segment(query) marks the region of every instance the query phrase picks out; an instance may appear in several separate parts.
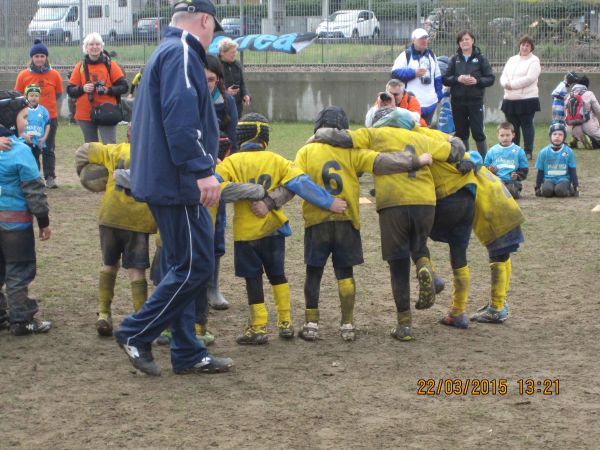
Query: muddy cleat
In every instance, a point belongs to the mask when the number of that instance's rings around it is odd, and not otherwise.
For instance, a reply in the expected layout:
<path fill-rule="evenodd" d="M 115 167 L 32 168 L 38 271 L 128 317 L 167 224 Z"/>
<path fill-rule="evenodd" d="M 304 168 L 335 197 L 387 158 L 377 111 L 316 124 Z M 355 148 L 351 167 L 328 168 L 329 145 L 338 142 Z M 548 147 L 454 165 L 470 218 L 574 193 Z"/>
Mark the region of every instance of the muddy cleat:
<path fill-rule="evenodd" d="M 306 322 L 302 327 L 299 333 L 299 337 L 307 341 L 314 341 L 318 339 L 318 332 L 319 330 L 318 323 L 312 322 Z"/>
<path fill-rule="evenodd" d="M 485 309 L 481 309 L 475 314 L 471 316 L 471 320 L 482 323 L 501 323 L 505 322 L 508 317 L 508 307 L 505 305 L 502 311 L 498 311 L 490 306 L 485 307 Z"/>
<path fill-rule="evenodd" d="M 133 366 L 138 370 L 150 376 L 160 376 L 161 370 L 155 362 L 152 355 L 151 345 L 141 346 L 135 346 L 119 343 L 119 346 L 124 350 Z"/>
<path fill-rule="evenodd" d="M 236 338 L 236 342 L 241 345 L 262 345 L 268 343 L 268 335 L 265 327 L 254 327 L 248 326 L 243 333 Z"/>
<path fill-rule="evenodd" d="M 227 372 L 233 367 L 234 363 L 232 359 L 225 357 L 226 358 L 211 356 L 210 355 L 205 357 L 199 362 L 190 368 L 182 369 L 173 369 L 175 374 L 210 374 Z"/>
<path fill-rule="evenodd" d="M 165 329 L 155 341 L 157 345 L 165 346 L 170 344 L 172 338 L 172 334 L 170 329 Z"/>
<path fill-rule="evenodd" d="M 10 332 L 15 336 L 21 336 L 25 335 L 34 334 L 47 333 L 51 328 L 53 324 L 49 321 L 43 321 L 34 319 L 28 322 L 15 322 L 10 325 Z"/>
<path fill-rule="evenodd" d="M 96 328 L 98 335 L 106 337 L 112 336 L 113 332 L 112 318 L 111 318 L 110 314 L 104 313 L 98 313 L 98 318 L 96 324 Z"/>
<path fill-rule="evenodd" d="M 356 329 L 352 323 L 347 323 L 340 326 L 340 330 L 341 336 L 344 341 L 354 341 L 356 338 Z"/>
<path fill-rule="evenodd" d="M 46 180 L 46 188 L 50 189 L 54 189 L 58 188 L 58 185 L 57 185 L 54 177 L 49 176 Z"/>
<path fill-rule="evenodd" d="M 204 343 L 205 346 L 208 346 L 214 343 L 215 339 L 215 336 L 206 329 L 206 327 L 200 324 L 196 323 L 195 326 L 196 338 Z"/>
<path fill-rule="evenodd" d="M 465 313 L 456 315 L 449 314 L 441 319 L 439 323 L 449 326 L 451 326 L 462 329 L 467 329 L 469 325 L 469 320 Z"/>
<path fill-rule="evenodd" d="M 436 293 L 434 283 L 434 277 L 430 267 L 424 264 L 423 266 L 419 267 L 417 272 L 417 276 L 419 283 L 419 297 L 415 305 L 415 308 L 420 310 L 429 308 L 433 306 L 435 302 L 435 297 Z"/>
<path fill-rule="evenodd" d="M 475 314 L 471 318 L 471 320 L 483 323 L 504 323 L 507 319 L 509 315 L 509 308 L 507 304 L 505 304 L 502 310 L 498 311 L 489 305 L 486 309 Z"/>
<path fill-rule="evenodd" d="M 280 337 L 284 339 L 291 339 L 294 337 L 295 331 L 293 326 L 291 322 L 285 321 L 286 322 L 282 322 L 278 323 L 279 334 L 279 338 Z"/>
<path fill-rule="evenodd" d="M 413 340 L 412 325 L 398 325 L 390 331 L 390 335 L 396 339 L 401 341 L 405 341 L 405 342 Z"/>

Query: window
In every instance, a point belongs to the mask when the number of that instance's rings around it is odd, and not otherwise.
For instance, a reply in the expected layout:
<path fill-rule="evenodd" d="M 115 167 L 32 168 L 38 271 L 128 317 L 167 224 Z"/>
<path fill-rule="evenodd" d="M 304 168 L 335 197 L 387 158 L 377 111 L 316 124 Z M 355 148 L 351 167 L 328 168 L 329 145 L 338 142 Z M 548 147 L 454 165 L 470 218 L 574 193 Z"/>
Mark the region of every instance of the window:
<path fill-rule="evenodd" d="M 100 5 L 95 5 L 93 6 L 88 6 L 88 18 L 90 19 L 97 18 L 101 18 L 102 16 L 102 6 Z"/>
<path fill-rule="evenodd" d="M 118 0 L 118 7 L 127 7 L 127 0 Z"/>
<path fill-rule="evenodd" d="M 104 16 L 106 17 L 110 17 L 110 14 L 109 5 L 105 5 L 105 11 Z"/>
<path fill-rule="evenodd" d="M 78 19 L 78 7 L 76 6 L 72 7 L 71 7 L 67 16 L 65 20 L 67 22 L 76 22 Z"/>

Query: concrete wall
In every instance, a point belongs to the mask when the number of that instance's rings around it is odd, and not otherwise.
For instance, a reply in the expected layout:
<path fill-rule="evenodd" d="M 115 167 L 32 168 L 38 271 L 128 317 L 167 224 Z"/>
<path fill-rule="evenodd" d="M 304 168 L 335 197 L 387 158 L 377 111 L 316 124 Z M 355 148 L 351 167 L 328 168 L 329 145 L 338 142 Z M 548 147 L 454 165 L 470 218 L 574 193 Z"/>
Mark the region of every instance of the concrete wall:
<path fill-rule="evenodd" d="M 377 93 L 385 87 L 388 77 L 387 73 L 375 72 L 247 72 L 246 78 L 252 97 L 252 104 L 244 112 L 259 112 L 276 121 L 312 121 L 319 110 L 326 106 L 337 105 L 344 109 L 352 122 L 362 123 L 367 110 L 374 100 Z M 535 117 L 536 122 L 549 122 L 551 118 L 551 100 L 550 93 L 565 74 L 559 73 L 543 73 L 539 80 L 540 101 L 542 109 Z M 502 91 L 497 81 L 493 87 L 486 89 L 486 121 L 499 122 L 505 118 L 500 110 L 502 98 Z M 0 89 L 11 89 L 14 85 L 16 73 L 0 73 Z M 600 73 L 589 74 L 591 88 L 600 91 Z M 61 115 L 67 116 L 66 102 L 62 103 Z M 129 80 L 133 78 L 134 73 L 126 73 Z M 68 70 L 63 72 L 64 79 Z"/>

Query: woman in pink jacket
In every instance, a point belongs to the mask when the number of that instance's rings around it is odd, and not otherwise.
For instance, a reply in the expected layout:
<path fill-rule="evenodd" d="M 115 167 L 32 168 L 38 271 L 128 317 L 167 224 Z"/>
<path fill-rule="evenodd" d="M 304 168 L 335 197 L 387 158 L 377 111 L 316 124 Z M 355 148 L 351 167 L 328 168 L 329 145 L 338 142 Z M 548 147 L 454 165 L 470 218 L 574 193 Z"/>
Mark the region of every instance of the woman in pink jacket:
<path fill-rule="evenodd" d="M 514 125 L 515 131 L 514 143 L 520 146 L 520 136 L 522 131 L 524 142 L 523 147 L 528 159 L 532 159 L 535 129 L 533 123 L 534 112 L 540 111 L 540 106 L 538 90 L 538 80 L 541 70 L 539 58 L 532 53 L 535 47 L 533 40 L 530 36 L 523 36 L 519 42 L 519 54 L 508 59 L 499 82 L 504 90 L 504 96 L 501 108 L 505 115 L 507 121 Z"/>

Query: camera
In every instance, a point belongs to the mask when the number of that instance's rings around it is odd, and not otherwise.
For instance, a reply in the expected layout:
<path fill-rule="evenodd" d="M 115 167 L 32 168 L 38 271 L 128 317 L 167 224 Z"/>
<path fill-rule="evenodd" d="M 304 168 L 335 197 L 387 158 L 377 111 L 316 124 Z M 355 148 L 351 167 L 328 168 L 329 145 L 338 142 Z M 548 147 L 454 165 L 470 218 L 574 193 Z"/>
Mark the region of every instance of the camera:
<path fill-rule="evenodd" d="M 104 81 L 98 81 L 94 82 L 94 87 L 98 95 L 102 95 L 106 94 L 107 89 Z"/>
<path fill-rule="evenodd" d="M 384 102 L 388 102 L 392 100 L 392 97 L 388 94 L 385 92 L 381 93 L 379 95 L 380 100 Z"/>
<path fill-rule="evenodd" d="M 427 85 L 431 84 L 431 77 L 430 75 L 426 75 L 422 77 L 421 76 L 420 80 L 422 84 Z"/>

